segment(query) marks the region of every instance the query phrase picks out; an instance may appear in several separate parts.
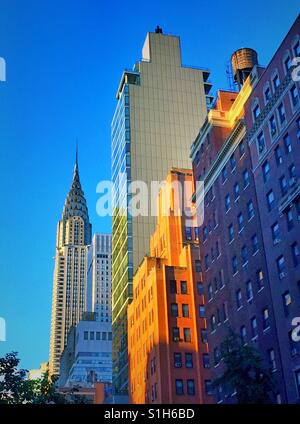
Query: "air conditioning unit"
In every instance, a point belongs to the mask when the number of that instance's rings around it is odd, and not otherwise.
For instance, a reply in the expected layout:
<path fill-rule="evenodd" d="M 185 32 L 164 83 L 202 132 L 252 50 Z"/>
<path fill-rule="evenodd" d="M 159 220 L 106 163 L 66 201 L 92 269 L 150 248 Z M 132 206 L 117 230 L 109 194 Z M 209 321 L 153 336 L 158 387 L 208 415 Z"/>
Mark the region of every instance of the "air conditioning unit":
<path fill-rule="evenodd" d="M 286 273 L 285 272 L 281 272 L 279 275 L 279 278 L 282 279 L 286 276 Z"/>
<path fill-rule="evenodd" d="M 294 348 L 291 349 L 291 354 L 292 356 L 296 356 L 298 353 L 298 349 L 294 347 Z"/>
<path fill-rule="evenodd" d="M 296 179 L 297 178 L 294 177 L 290 178 L 289 183 L 290 186 L 292 186 L 296 184 Z"/>
<path fill-rule="evenodd" d="M 277 131 L 276 128 L 271 128 L 271 135 L 274 136 L 275 135 Z"/>
<path fill-rule="evenodd" d="M 279 242 L 280 244 L 281 239 L 279 238 L 275 238 L 273 242 L 274 245 L 278 244 Z"/>
<path fill-rule="evenodd" d="M 182 367 L 182 363 L 180 362 L 175 362 L 174 366 L 176 367 L 174 368 L 181 368 Z"/>

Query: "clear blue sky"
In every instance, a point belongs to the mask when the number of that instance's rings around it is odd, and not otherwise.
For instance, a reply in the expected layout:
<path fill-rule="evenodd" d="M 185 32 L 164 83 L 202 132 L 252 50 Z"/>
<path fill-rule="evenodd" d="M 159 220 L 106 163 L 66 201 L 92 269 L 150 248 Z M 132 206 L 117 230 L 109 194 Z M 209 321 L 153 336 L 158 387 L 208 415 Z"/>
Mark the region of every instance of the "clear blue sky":
<path fill-rule="evenodd" d="M 225 0 L 166 1 L 158 0 L 147 1 L 57 0 L 0 0 L 0 55 L 7 61 L 7 82 L 0 84 L 0 171 L 1 193 L 0 222 L 1 227 L 0 250 L 0 314 L 7 322 L 7 343 L 0 342 L 0 355 L 11 350 L 18 351 L 22 360 L 21 365 L 28 369 L 38 367 L 40 362 L 48 360 L 49 336 L 56 226 L 61 214 L 64 200 L 70 185 L 75 153 L 75 141 L 79 139 L 79 166 L 94 231 L 110 231 L 110 220 L 97 217 L 95 209 L 97 197 L 95 189 L 98 181 L 110 178 L 110 124 L 115 105 L 115 95 L 123 68 L 130 68 L 141 55 L 141 50 L 147 31 L 153 31 L 157 23 L 168 33 L 180 35 L 184 64 L 211 68 L 211 79 L 216 88 L 227 88 L 225 66 L 233 50 L 243 46 L 254 47 L 258 52 L 261 65 L 267 63 L 299 12 L 299 1 L 270 0 L 245 2 Z"/>

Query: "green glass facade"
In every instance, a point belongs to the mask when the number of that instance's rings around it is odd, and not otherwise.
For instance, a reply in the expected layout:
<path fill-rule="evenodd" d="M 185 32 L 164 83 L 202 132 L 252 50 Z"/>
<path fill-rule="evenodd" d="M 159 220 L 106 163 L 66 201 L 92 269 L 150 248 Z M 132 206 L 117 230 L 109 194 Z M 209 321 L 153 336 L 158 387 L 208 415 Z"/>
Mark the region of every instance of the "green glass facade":
<path fill-rule="evenodd" d="M 129 88 L 126 83 L 119 98 L 112 124 L 112 179 L 115 189 L 113 193 L 112 244 L 112 313 L 113 335 L 113 382 L 116 394 L 122 394 L 126 395 L 128 390 L 127 345 L 127 306 L 132 296 L 133 261 L 132 258 L 132 225 L 131 218 L 128 213 L 129 194 L 127 189 L 131 178 L 130 155 L 130 121 L 129 98 Z"/>

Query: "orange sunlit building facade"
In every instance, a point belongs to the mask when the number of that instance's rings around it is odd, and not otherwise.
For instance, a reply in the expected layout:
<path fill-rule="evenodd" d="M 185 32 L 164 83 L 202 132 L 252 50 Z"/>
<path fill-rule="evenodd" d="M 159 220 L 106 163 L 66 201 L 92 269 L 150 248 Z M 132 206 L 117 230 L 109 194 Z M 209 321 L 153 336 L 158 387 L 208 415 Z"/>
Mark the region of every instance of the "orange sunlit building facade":
<path fill-rule="evenodd" d="M 190 218 L 181 213 L 182 209 L 178 201 L 178 184 L 183 187 L 181 199 L 190 196 L 183 183 L 192 184 L 192 171 L 183 169 L 172 169 L 166 179 L 167 185 L 162 188 L 158 197 L 158 215 L 156 229 L 150 240 L 150 256 L 145 256 L 134 277 L 133 284 L 133 300 L 128 309 L 128 340 L 130 403 L 150 403 L 211 403 L 211 383 L 209 372 L 207 336 L 201 267 L 199 259 L 199 241 L 197 228 L 190 224 Z"/>

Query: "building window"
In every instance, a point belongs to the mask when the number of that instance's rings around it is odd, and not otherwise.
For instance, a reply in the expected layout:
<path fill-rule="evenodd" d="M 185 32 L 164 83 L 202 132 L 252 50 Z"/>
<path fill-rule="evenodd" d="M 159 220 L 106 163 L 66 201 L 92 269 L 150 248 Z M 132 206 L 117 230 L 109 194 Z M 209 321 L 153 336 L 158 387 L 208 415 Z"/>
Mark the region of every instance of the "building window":
<path fill-rule="evenodd" d="M 180 332 L 178 327 L 173 327 L 172 332 L 172 337 L 174 342 L 179 342 L 180 338 Z"/>
<path fill-rule="evenodd" d="M 247 205 L 248 216 L 248 220 L 251 220 L 254 216 L 254 206 L 252 201 L 250 200 Z"/>
<path fill-rule="evenodd" d="M 273 84 L 274 90 L 275 92 L 277 88 L 278 88 L 280 84 L 279 76 L 276 74 L 273 79 Z"/>
<path fill-rule="evenodd" d="M 240 233 L 243 230 L 244 226 L 244 220 L 243 215 L 244 214 L 240 213 L 237 218 L 238 222 L 238 229 Z"/>
<path fill-rule="evenodd" d="M 90 340 L 94 340 L 95 334 L 94 336 L 94 332 L 90 332 Z"/>
<path fill-rule="evenodd" d="M 267 199 L 267 203 L 268 209 L 270 212 L 275 206 L 275 198 L 274 194 L 272 190 L 271 190 L 267 193 L 266 197 Z"/>
<path fill-rule="evenodd" d="M 250 181 L 250 178 L 248 170 L 246 170 L 248 169 L 244 170 L 243 175 L 243 184 L 245 190 L 249 185 Z"/>
<path fill-rule="evenodd" d="M 182 304 L 182 316 L 185 317 L 189 317 L 189 305 L 187 304 Z"/>
<path fill-rule="evenodd" d="M 235 275 L 238 271 L 238 261 L 236 256 L 235 255 L 232 259 L 232 274 Z"/>
<path fill-rule="evenodd" d="M 177 293 L 177 289 L 176 280 L 170 280 L 170 292 L 171 294 L 175 294 Z"/>
<path fill-rule="evenodd" d="M 267 104 L 271 98 L 271 91 L 269 87 L 267 87 L 264 92 L 265 104 Z"/>
<path fill-rule="evenodd" d="M 208 253 L 207 256 L 206 254 L 204 259 L 205 267 L 206 272 L 209 268 L 210 262 Z"/>
<path fill-rule="evenodd" d="M 181 294 L 187 294 L 187 283 L 186 281 L 182 281 L 180 282 L 181 290 Z"/>
<path fill-rule="evenodd" d="M 218 225 L 218 218 L 217 213 L 218 212 L 214 211 L 213 216 L 213 225 L 215 229 Z"/>
<path fill-rule="evenodd" d="M 220 363 L 221 359 L 221 353 L 220 348 L 216 347 L 215 349 L 214 347 L 214 365 L 216 366 Z"/>
<path fill-rule="evenodd" d="M 259 248 L 258 238 L 256 234 L 254 234 L 251 239 L 252 245 L 252 251 L 253 255 L 258 252 Z"/>
<path fill-rule="evenodd" d="M 100 340 L 100 332 L 96 332 L 96 340 Z"/>
<path fill-rule="evenodd" d="M 277 268 L 279 279 L 283 279 L 285 277 L 286 273 L 285 260 L 283 255 L 281 255 L 277 260 Z"/>
<path fill-rule="evenodd" d="M 247 281 L 246 286 L 246 290 L 247 300 L 250 301 L 253 299 L 253 289 L 251 281 L 249 281 L 251 280 Z"/>
<path fill-rule="evenodd" d="M 253 110 L 253 118 L 254 122 L 257 120 L 260 114 L 260 109 L 259 105 L 256 105 Z"/>
<path fill-rule="evenodd" d="M 180 353 L 174 353 L 174 367 L 177 368 L 181 368 L 182 366 L 182 354 Z"/>
<path fill-rule="evenodd" d="M 230 196 L 228 193 L 225 198 L 225 208 L 226 212 L 228 212 L 231 206 Z"/>
<path fill-rule="evenodd" d="M 191 335 L 190 328 L 184 328 L 184 341 L 187 342 L 191 342 Z"/>
<path fill-rule="evenodd" d="M 285 60 L 284 61 L 284 67 L 285 73 L 289 73 L 288 72 L 291 67 L 291 60 L 290 56 L 287 56 Z"/>
<path fill-rule="evenodd" d="M 172 317 L 178 317 L 178 304 L 176 303 L 172 303 L 171 306 L 171 313 Z"/>
<path fill-rule="evenodd" d="M 184 393 L 183 380 L 181 379 L 176 379 L 175 381 L 176 395 L 183 395 Z"/>
<path fill-rule="evenodd" d="M 269 349 L 268 352 L 268 356 L 269 360 L 270 370 L 271 372 L 275 372 L 276 370 L 276 366 L 275 353 L 274 349 Z"/>
<path fill-rule="evenodd" d="M 237 309 L 240 309 L 242 306 L 242 293 L 240 289 L 236 291 L 236 301 Z"/>
<path fill-rule="evenodd" d="M 212 381 L 210 380 L 205 380 L 204 383 L 205 387 L 205 391 L 207 395 L 212 395 L 213 393 Z M 299 373 L 299 394 L 300 392 L 300 371 Z"/>
<path fill-rule="evenodd" d="M 285 122 L 286 118 L 285 111 L 283 103 L 281 103 L 278 108 L 278 112 L 279 120 L 281 125 Z"/>
<path fill-rule="evenodd" d="M 280 236 L 280 228 L 278 222 L 276 222 L 272 225 L 271 230 L 273 242 L 274 245 L 278 244 L 281 241 Z"/>
<path fill-rule="evenodd" d="M 239 143 L 239 154 L 241 158 L 244 154 L 245 152 L 245 146 L 243 141 Z"/>
<path fill-rule="evenodd" d="M 194 396 L 195 394 L 195 384 L 193 379 L 188 379 L 187 382 L 187 394 L 191 396 Z"/>
<path fill-rule="evenodd" d="M 296 183 L 296 168 L 294 164 L 292 164 L 289 168 L 289 177 L 290 175 L 289 185 L 292 186 Z"/>
<path fill-rule="evenodd" d="M 230 165 L 232 173 L 235 169 L 236 167 L 236 160 L 234 154 L 232 154 L 229 161 L 230 161 Z"/>
<path fill-rule="evenodd" d="M 300 43 L 298 40 L 297 42 L 294 46 L 293 48 L 294 56 L 296 57 L 300 56 Z"/>
<path fill-rule="evenodd" d="M 283 160 L 280 146 L 277 146 L 275 149 L 274 154 L 275 152 L 275 157 L 277 166 L 278 166 L 283 163 Z"/>
<path fill-rule="evenodd" d="M 202 282 L 197 282 L 197 294 L 200 296 L 204 294 L 204 287 Z"/>
<path fill-rule="evenodd" d="M 290 293 L 291 292 L 287 291 L 282 294 L 282 296 L 283 306 L 285 315 L 288 316 L 290 312 L 290 307 L 292 302 Z"/>
<path fill-rule="evenodd" d="M 286 177 L 284 175 L 280 178 L 279 183 L 280 181 L 280 185 L 282 196 L 286 195 L 288 191 L 288 185 Z"/>
<path fill-rule="evenodd" d="M 236 201 L 239 197 L 240 195 L 240 188 L 238 183 L 235 183 L 234 188 L 234 197 Z"/>
<path fill-rule="evenodd" d="M 211 282 L 208 286 L 208 299 L 209 301 L 212 300 L 213 296 L 213 289 L 212 284 Z"/>
<path fill-rule="evenodd" d="M 211 327 L 211 331 L 213 332 L 216 328 L 216 319 L 215 315 L 212 315 L 210 319 Z"/>
<path fill-rule="evenodd" d="M 203 305 L 199 305 L 199 314 L 200 318 L 204 318 L 205 316 L 205 306 Z"/>
<path fill-rule="evenodd" d="M 262 316 L 263 314 L 263 329 L 265 330 L 269 328 L 270 326 L 270 321 L 269 312 L 268 308 L 265 308 L 263 311 Z"/>
<path fill-rule="evenodd" d="M 225 165 L 224 168 L 222 170 L 222 181 L 224 184 L 227 179 L 228 177 L 227 169 Z"/>
<path fill-rule="evenodd" d="M 246 328 L 243 324 L 243 326 L 241 326 L 240 331 L 240 335 L 242 344 L 244 345 L 247 341 L 247 335 Z"/>
<path fill-rule="evenodd" d="M 208 344 L 208 333 L 206 329 L 201 329 L 201 339 L 202 343 L 206 344 L 207 342 Z"/>
<path fill-rule="evenodd" d="M 269 120 L 269 125 L 271 137 L 274 137 L 276 135 L 277 131 L 275 116 L 273 114 Z"/>
<path fill-rule="evenodd" d="M 223 320 L 224 322 L 227 321 L 228 317 L 228 303 L 226 302 L 224 302 L 222 307 L 223 311 Z"/>
<path fill-rule="evenodd" d="M 201 265 L 201 261 L 199 260 L 195 260 L 195 271 L 197 272 L 201 272 L 202 270 Z"/>
<path fill-rule="evenodd" d="M 205 353 L 202 355 L 203 361 L 203 367 L 207 369 L 210 368 L 210 363 L 209 354 Z"/>
<path fill-rule="evenodd" d="M 186 239 L 187 241 L 191 241 L 192 239 L 192 231 L 191 227 L 185 227 L 185 231 Z"/>
<path fill-rule="evenodd" d="M 258 135 L 257 140 L 257 146 L 259 154 L 260 154 L 264 151 L 265 147 L 265 141 L 263 132 L 262 132 Z"/>
<path fill-rule="evenodd" d="M 88 340 L 88 331 L 84 331 L 84 340 Z"/>
<path fill-rule="evenodd" d="M 205 228 L 204 226 L 202 231 L 203 233 L 203 242 L 207 240 L 208 232 L 206 225 Z"/>
<path fill-rule="evenodd" d="M 270 166 L 268 161 L 266 161 L 262 166 L 262 167 L 264 182 L 267 182 L 270 178 Z"/>
<path fill-rule="evenodd" d="M 256 338 L 258 336 L 258 332 L 257 321 L 256 317 L 253 317 L 250 322 L 251 322 L 251 328 L 252 338 Z"/>
<path fill-rule="evenodd" d="M 294 243 L 293 243 L 291 247 L 293 262 L 295 267 L 299 265 L 300 261 L 300 252 L 298 244 L 296 242 Z"/>
<path fill-rule="evenodd" d="M 192 353 L 185 353 L 185 364 L 186 368 L 193 368 L 193 357 Z"/>
<path fill-rule="evenodd" d="M 292 149 L 292 147 L 290 138 L 289 134 L 286 134 L 283 139 L 284 141 L 285 150 L 287 154 L 291 153 Z"/>
<path fill-rule="evenodd" d="M 289 209 L 286 214 L 287 224 L 287 228 L 289 232 L 294 226 L 293 218 L 293 214 L 292 209 Z"/>
<path fill-rule="evenodd" d="M 244 245 L 241 250 L 242 261 L 242 265 L 244 265 L 245 266 L 248 262 L 248 250 L 246 246 Z"/>
<path fill-rule="evenodd" d="M 233 224 L 230 224 L 229 228 L 228 226 L 228 230 L 229 242 L 232 242 L 234 239 L 234 229 Z"/>
<path fill-rule="evenodd" d="M 297 106 L 299 102 L 299 98 L 298 91 L 295 85 L 294 85 L 290 91 L 292 101 L 292 105 L 295 107 Z"/>

